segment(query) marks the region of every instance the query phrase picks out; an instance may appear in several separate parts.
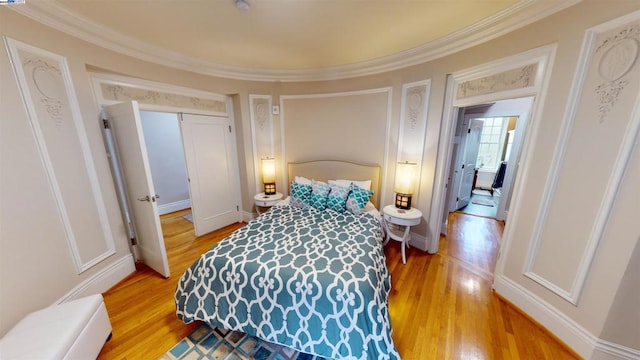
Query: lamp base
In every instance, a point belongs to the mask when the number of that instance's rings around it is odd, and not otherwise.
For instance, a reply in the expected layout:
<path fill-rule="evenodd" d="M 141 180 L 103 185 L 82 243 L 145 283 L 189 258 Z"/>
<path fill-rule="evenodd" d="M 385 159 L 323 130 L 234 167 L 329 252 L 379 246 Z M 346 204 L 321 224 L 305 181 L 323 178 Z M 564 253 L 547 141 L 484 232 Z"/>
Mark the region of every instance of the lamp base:
<path fill-rule="evenodd" d="M 264 191 L 265 195 L 272 195 L 276 194 L 276 184 L 274 183 L 265 183 L 264 186 Z"/>
<path fill-rule="evenodd" d="M 396 193 L 395 202 L 395 207 L 401 209 L 407 210 L 411 208 L 411 204 L 412 196 L 409 194 L 404 194 Z"/>

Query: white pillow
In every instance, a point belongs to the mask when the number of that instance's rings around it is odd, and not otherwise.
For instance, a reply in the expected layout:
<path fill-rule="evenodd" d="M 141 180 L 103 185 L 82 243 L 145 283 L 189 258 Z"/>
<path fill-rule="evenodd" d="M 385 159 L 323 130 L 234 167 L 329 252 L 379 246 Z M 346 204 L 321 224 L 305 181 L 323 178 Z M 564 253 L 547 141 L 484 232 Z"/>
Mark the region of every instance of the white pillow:
<path fill-rule="evenodd" d="M 364 189 L 366 190 L 370 190 L 371 184 L 371 180 L 362 181 L 350 180 L 346 180 L 340 179 L 338 180 L 328 180 L 329 184 L 332 184 L 344 187 L 349 187 L 351 183 L 353 183 L 359 187 Z"/>
<path fill-rule="evenodd" d="M 310 185 L 312 184 L 312 180 L 308 179 L 304 177 L 299 176 L 295 176 L 294 182 L 306 185 Z"/>

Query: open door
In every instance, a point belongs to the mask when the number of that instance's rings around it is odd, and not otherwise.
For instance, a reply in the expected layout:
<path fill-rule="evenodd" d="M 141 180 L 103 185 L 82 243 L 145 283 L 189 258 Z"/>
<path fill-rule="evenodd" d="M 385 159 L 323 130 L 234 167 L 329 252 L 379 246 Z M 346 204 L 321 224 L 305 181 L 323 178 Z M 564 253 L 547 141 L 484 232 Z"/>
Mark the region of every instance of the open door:
<path fill-rule="evenodd" d="M 456 209 L 463 208 L 469 204 L 473 187 L 473 182 L 475 174 L 476 160 L 477 160 L 481 136 L 483 127 L 483 120 L 470 119 L 466 136 L 464 141 L 465 143 L 462 159 L 458 174 L 460 174 L 460 184 L 457 196 Z"/>
<path fill-rule="evenodd" d="M 231 123 L 229 117 L 224 117 L 190 114 L 181 114 L 181 127 L 187 171 L 189 179 L 189 188 L 196 236 L 200 236 L 233 223 L 241 221 L 240 204 L 239 173 L 234 136 L 231 132 Z"/>
<path fill-rule="evenodd" d="M 104 107 L 104 111 L 108 114 L 110 127 L 115 136 L 115 141 L 124 174 L 125 185 L 130 204 L 136 236 L 136 245 L 142 261 L 147 265 L 165 277 L 169 277 L 170 273 L 163 236 L 160 223 L 155 191 L 153 185 L 151 175 L 137 102 L 133 101 Z"/>

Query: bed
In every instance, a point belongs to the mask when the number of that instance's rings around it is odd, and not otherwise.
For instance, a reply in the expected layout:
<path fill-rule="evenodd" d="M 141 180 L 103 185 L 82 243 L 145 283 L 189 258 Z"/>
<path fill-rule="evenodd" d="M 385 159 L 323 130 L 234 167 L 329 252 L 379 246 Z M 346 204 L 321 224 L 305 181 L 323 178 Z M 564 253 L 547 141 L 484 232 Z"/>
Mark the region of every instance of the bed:
<path fill-rule="evenodd" d="M 214 326 L 239 331 L 310 354 L 332 359 L 401 359 L 392 340 L 388 304 L 390 279 L 382 246 L 382 227 L 376 211 L 364 211 L 360 214 L 347 211 L 320 210 L 314 206 L 298 207 L 280 204 L 238 230 L 203 254 L 180 278 L 175 295 L 177 317 L 184 322 L 202 321 Z M 292 180 L 299 176 L 320 181 L 335 179 L 369 179 L 374 193 L 378 194 L 380 167 L 347 162 L 323 160 L 288 164 L 288 175 Z M 369 198 L 377 206 L 378 196 Z"/>

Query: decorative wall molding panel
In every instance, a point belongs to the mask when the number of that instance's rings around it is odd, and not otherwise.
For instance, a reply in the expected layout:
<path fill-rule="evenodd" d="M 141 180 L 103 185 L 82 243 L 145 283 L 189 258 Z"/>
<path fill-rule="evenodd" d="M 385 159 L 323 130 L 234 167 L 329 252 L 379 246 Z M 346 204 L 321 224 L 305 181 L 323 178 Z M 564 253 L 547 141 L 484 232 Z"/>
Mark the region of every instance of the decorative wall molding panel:
<path fill-rule="evenodd" d="M 407 84 L 403 84 L 402 93 L 401 113 L 398 145 L 397 162 L 405 161 L 414 162 L 418 164 L 417 174 L 422 174 L 422 162 L 426 132 L 427 117 L 431 82 L 428 80 L 424 80 Z M 420 179 L 417 179 L 417 183 L 420 184 Z"/>
<path fill-rule="evenodd" d="M 18 41 L 5 37 L 11 61 L 32 128 L 33 132 L 63 228 L 76 270 L 81 273 L 90 268 L 115 252 L 114 242 L 83 122 L 67 63 L 65 58 Z"/>
<path fill-rule="evenodd" d="M 640 129 L 640 66 L 638 62 L 638 44 L 640 40 L 640 12 L 636 12 L 587 30 L 582 49 L 553 162 L 524 270 L 525 275 L 573 304 L 577 304 L 591 264 L 604 231 L 620 185 L 632 154 L 634 143 Z M 572 164 L 570 173 L 565 168 L 565 162 Z M 590 228 L 579 224 L 593 224 Z"/>
<path fill-rule="evenodd" d="M 457 90 L 457 97 L 461 99 L 464 98 L 517 89 L 529 88 L 534 86 L 537 72 L 537 63 L 525 65 L 521 67 L 485 77 L 467 81 L 460 83 Z"/>
<path fill-rule="evenodd" d="M 261 176 L 261 159 L 268 157 L 275 157 L 274 149 L 274 145 L 272 109 L 272 95 L 249 95 L 253 148 L 254 166 L 256 185 L 256 192 L 259 193 L 263 191 Z M 276 159 L 277 164 L 281 159 Z"/>
<path fill-rule="evenodd" d="M 594 52 L 599 58 L 597 65 L 598 74 L 601 79 L 596 89 L 599 99 L 599 112 L 600 121 L 603 122 L 608 114 L 612 109 L 625 88 L 629 85 L 629 78 L 627 75 L 635 66 L 638 58 L 640 35 L 640 25 L 636 23 L 620 29 L 601 42 Z"/>
<path fill-rule="evenodd" d="M 101 73 L 92 73 L 91 76 L 94 92 L 100 105 L 110 105 L 127 101 L 137 101 L 144 109 L 177 112 L 192 110 L 199 114 L 224 116 L 228 115 L 227 102 L 226 96 L 171 85 Z"/>

